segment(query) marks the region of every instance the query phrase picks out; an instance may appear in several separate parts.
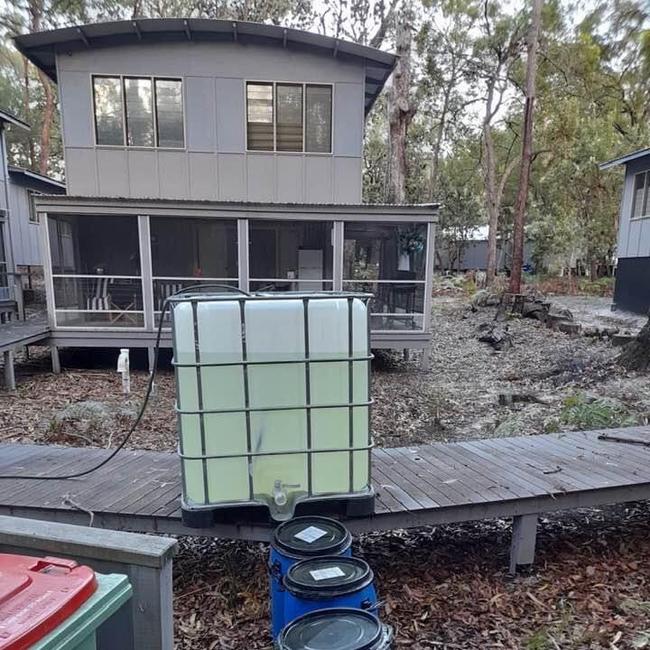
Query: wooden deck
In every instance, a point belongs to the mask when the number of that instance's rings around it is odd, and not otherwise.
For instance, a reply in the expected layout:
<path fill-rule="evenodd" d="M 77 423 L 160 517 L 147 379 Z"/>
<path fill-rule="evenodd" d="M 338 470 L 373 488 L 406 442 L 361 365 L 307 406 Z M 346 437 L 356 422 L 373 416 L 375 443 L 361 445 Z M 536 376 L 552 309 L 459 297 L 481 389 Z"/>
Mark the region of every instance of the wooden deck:
<path fill-rule="evenodd" d="M 594 431 L 460 442 L 403 448 L 373 450 L 373 480 L 377 495 L 375 514 L 370 517 L 349 519 L 346 523 L 353 532 L 394 529 L 498 517 L 519 517 L 557 510 L 650 498 L 650 447 L 597 439 L 600 432 Z M 94 526 L 135 531 L 209 535 L 228 538 L 269 539 L 269 526 L 244 522 L 217 525 L 209 529 L 187 529 L 181 523 L 179 462 L 174 453 L 125 450 L 103 468 L 81 479 L 50 481 L 10 479 L 0 481 L 0 513 L 88 525 L 92 513 Z M 106 457 L 108 450 L 11 444 L 0 446 L 0 474 L 41 473 L 45 476 L 83 470 Z M 606 431 L 611 435 L 650 441 L 650 426 Z"/>
<path fill-rule="evenodd" d="M 45 316 L 39 316 L 25 320 L 14 320 L 0 325 L 0 352 L 11 350 L 17 347 L 34 343 L 41 341 L 49 337 L 49 327 Z"/>

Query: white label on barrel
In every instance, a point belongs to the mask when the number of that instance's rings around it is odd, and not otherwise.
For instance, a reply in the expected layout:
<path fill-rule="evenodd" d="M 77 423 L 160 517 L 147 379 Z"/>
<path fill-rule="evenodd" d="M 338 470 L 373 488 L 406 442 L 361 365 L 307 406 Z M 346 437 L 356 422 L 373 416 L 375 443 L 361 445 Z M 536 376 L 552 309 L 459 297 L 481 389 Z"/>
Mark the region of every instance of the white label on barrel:
<path fill-rule="evenodd" d="M 345 574 L 339 567 L 335 566 L 336 567 L 332 567 L 316 570 L 310 571 L 311 576 L 317 581 L 345 576 Z"/>
<path fill-rule="evenodd" d="M 327 532 L 321 529 L 311 525 L 293 536 L 305 542 L 310 544 L 327 534 Z"/>

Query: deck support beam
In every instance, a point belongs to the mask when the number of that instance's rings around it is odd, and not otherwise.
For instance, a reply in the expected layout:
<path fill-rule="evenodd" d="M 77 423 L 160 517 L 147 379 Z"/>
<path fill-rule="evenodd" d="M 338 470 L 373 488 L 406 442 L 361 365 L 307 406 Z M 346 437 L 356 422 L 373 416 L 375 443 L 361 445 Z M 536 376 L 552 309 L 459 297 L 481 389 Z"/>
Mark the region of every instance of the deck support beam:
<path fill-rule="evenodd" d="M 511 575 L 516 574 L 518 566 L 529 566 L 533 564 L 535 556 L 536 539 L 538 518 L 538 514 L 527 514 L 513 516 L 512 536 L 509 571 Z"/>
<path fill-rule="evenodd" d="M 51 357 L 52 371 L 55 374 L 61 374 L 61 366 L 60 361 L 59 350 L 56 345 L 51 345 L 50 348 Z"/>
<path fill-rule="evenodd" d="M 14 354 L 13 350 L 7 350 L 3 352 L 4 364 L 4 382 L 7 389 L 12 391 L 16 389 L 16 385 L 14 363 Z"/>

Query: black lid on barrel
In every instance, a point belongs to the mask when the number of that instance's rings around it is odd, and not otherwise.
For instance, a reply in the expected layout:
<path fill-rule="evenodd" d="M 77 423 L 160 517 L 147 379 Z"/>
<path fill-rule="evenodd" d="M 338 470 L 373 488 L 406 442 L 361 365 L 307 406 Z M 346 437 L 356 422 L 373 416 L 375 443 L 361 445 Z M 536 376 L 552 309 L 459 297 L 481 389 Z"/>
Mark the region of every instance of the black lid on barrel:
<path fill-rule="evenodd" d="M 284 579 L 284 585 L 287 590 L 298 596 L 310 599 L 323 598 L 329 598 L 352 593 L 363 589 L 372 583 L 374 579 L 373 571 L 364 560 L 358 558 L 339 556 L 329 556 L 306 559 L 298 562 L 289 569 Z"/>
<path fill-rule="evenodd" d="M 342 608 L 313 611 L 296 619 L 284 628 L 278 640 L 280 650 L 374 650 L 382 639 L 383 631 L 382 625 L 376 617 L 369 613 L 362 610 Z"/>
<path fill-rule="evenodd" d="M 343 552 L 350 546 L 351 536 L 348 530 L 339 522 L 330 518 L 315 516 L 304 516 L 295 518 L 281 524 L 274 530 L 272 544 L 279 551 L 292 557 L 306 557 L 324 555 L 335 555 Z"/>

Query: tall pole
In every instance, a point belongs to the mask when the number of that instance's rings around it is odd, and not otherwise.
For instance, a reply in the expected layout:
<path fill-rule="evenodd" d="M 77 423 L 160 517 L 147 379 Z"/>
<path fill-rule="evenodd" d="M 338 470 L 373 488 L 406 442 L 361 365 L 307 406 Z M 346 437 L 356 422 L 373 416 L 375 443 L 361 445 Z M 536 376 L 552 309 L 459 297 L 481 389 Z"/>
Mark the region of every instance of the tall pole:
<path fill-rule="evenodd" d="M 510 281 L 510 293 L 521 293 L 521 286 L 524 244 L 524 227 L 532 160 L 533 130 L 533 121 L 536 87 L 537 59 L 543 0 L 533 0 L 533 9 L 528 37 L 526 79 L 526 96 L 524 112 L 522 145 L 521 164 L 518 190 L 514 213 L 512 270 Z"/>

